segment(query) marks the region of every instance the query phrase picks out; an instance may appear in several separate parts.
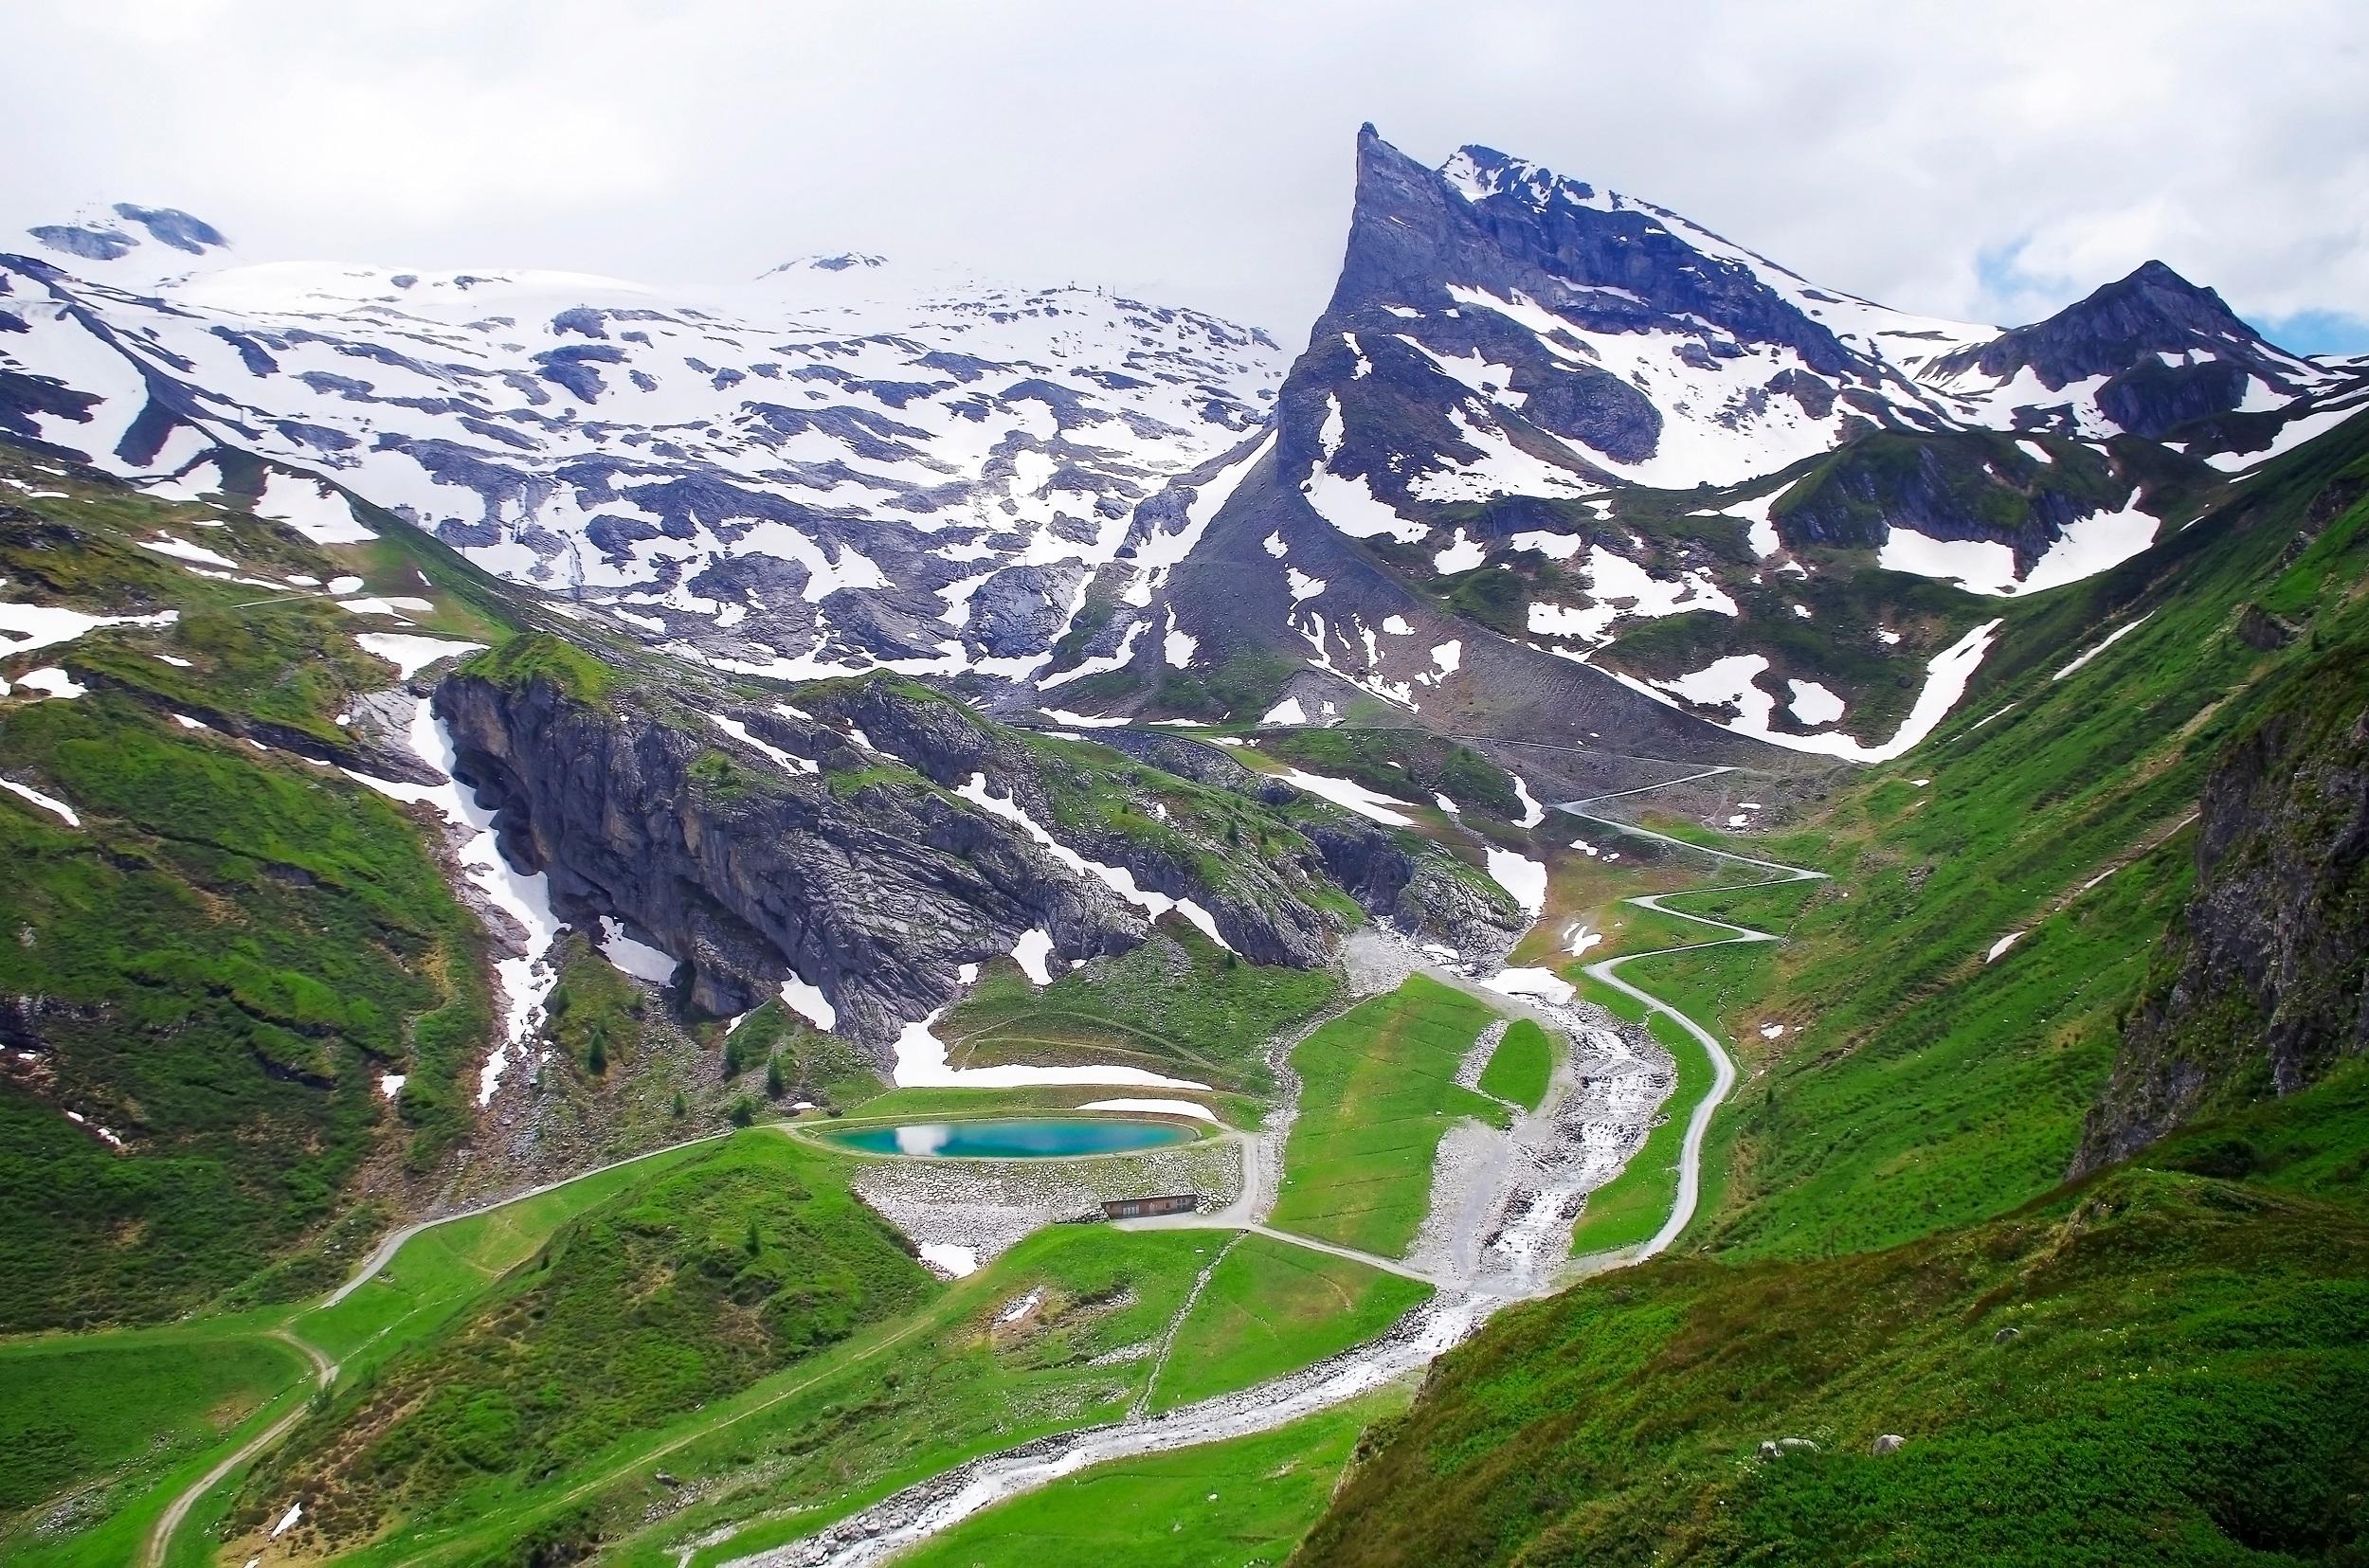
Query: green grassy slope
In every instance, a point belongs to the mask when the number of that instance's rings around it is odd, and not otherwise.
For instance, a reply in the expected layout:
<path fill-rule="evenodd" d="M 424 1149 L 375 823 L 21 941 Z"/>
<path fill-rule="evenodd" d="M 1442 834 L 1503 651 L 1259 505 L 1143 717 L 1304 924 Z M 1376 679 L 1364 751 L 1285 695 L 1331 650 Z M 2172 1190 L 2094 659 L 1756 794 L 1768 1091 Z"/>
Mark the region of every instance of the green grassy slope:
<path fill-rule="evenodd" d="M 1888 1251 L 1812 1263 L 1664 1262 L 1515 1310 L 1436 1367 L 1422 1401 L 1350 1482 L 1303 1555 L 1311 1564 L 1852 1562 L 2104 1564 L 2347 1561 L 2369 1523 L 2369 1228 L 2360 1208 L 2361 1126 L 2354 1125 L 2346 1201 L 2154 1169 L 2125 1170 L 1992 1222 Z M 1760 1445 L 1790 1437 L 1817 1445 L 1763 1459 Z M 1907 1438 L 1896 1454 L 1871 1451 L 1885 1433 Z"/>
<path fill-rule="evenodd" d="M 893 1233 L 847 1192 L 838 1164 L 778 1136 L 731 1139 L 574 1219 L 531 1262 L 434 1338 L 336 1391 L 330 1410 L 269 1460 L 250 1482 L 234 1525 L 261 1523 L 285 1495 L 308 1498 L 306 1530 L 330 1544 L 369 1539 L 399 1514 L 425 1522 L 476 1517 L 490 1497 L 548 1477 L 615 1440 L 742 1387 L 919 1302 L 933 1287 Z"/>
<path fill-rule="evenodd" d="M 2267 714 L 2300 705 L 2328 723 L 2359 723 L 2351 685 L 2325 673 L 2369 644 L 2369 426 L 2340 431 L 2271 466 L 2192 528 L 2103 578 L 2018 606 L 1962 712 L 1926 748 L 1835 792 L 1800 827 L 1751 849 L 1835 874 L 1817 887 L 1700 893 L 1679 905 L 1788 932 L 1786 945 L 1647 959 L 1626 972 L 1733 1040 L 1746 1074 L 1708 1151 L 1706 1215 L 1684 1241 L 1697 1248 L 1510 1313 L 1450 1358 L 1310 1540 L 1311 1562 L 2278 1562 L 2357 1559 L 2369 1531 L 2369 1073 L 2357 1062 L 2286 1100 L 2240 1081 L 2212 1104 L 2223 1113 L 2085 1181 L 2060 1185 L 2161 940 L 2189 894 L 2194 812 L 2205 772 Z M 2074 670 L 2073 656 L 2136 621 L 2137 629 Z M 1907 1439 L 1897 1454 L 1871 1451 L 1885 1433 Z"/>
<path fill-rule="evenodd" d="M 309 1376 L 309 1363 L 294 1346 L 259 1333 L 209 1341 L 196 1352 L 185 1338 L 37 1341 L 0 1345 L 0 1556 L 19 1521 L 42 1505 L 63 1505 L 63 1521 L 41 1524 L 44 1535 L 71 1534 L 64 1522 L 103 1518 L 111 1502 L 192 1454 L 212 1449 L 276 1395 Z"/>
<path fill-rule="evenodd" d="M 1543 1028 L 1533 1021 L 1525 1018 L 1511 1021 L 1477 1081 L 1482 1092 L 1512 1101 L 1528 1110 L 1535 1110 L 1544 1100 L 1554 1067 L 1553 1046 Z"/>
<path fill-rule="evenodd" d="M 11 794 L 0 802 L 0 848 L 17 871 L 12 941 L 0 949 L 0 990 L 18 998 L 0 1094 L 0 1181 L 59 1199 L 0 1214 L 0 1328 L 162 1317 L 247 1281 L 247 1296 L 287 1300 L 334 1277 L 345 1188 L 366 1159 L 398 1147 L 415 1172 L 433 1166 L 467 1126 L 466 1072 L 493 1025 L 481 929 L 446 889 L 434 833 L 402 808 L 288 747 L 342 748 L 349 740 L 335 716 L 394 674 L 353 640 L 371 623 L 305 591 L 276 594 L 139 547 L 144 540 L 177 540 L 239 561 L 243 575 L 363 576 L 346 557 L 241 514 L 161 502 L 95 480 L 42 475 L 46 495 L 0 517 L 0 574 L 9 599 L 103 615 L 178 616 L 167 623 L 101 625 L 63 643 L 0 658 L 0 679 L 52 664 L 90 690 L 81 697 L 42 697 L 21 685 L 0 701 L 0 774 L 67 802 L 80 826 Z M 445 591 L 429 587 L 460 630 L 493 636 L 483 613 Z M 0 476 L 31 484 L 22 461 L 0 449 Z M 378 1091 L 386 1072 L 407 1076 L 394 1105 Z M 422 592 L 407 557 L 401 592 Z"/>
<path fill-rule="evenodd" d="M 1317 1253 L 1265 1235 L 1246 1233 L 1228 1249 L 1173 1339 L 1166 1363 L 1154 1389 L 1150 1408 L 1163 1411 L 1265 1380 L 1370 1339 L 1433 1293 L 1429 1287 L 1358 1262 Z"/>
<path fill-rule="evenodd" d="M 1394 1389 L 1254 1436 L 1097 1466 L 981 1514 L 899 1559 L 912 1568 L 1102 1568 L 1115 1560 L 1150 1568 L 1245 1568 L 1283 1562 L 1325 1506 L 1367 1427 L 1403 1407 L 1406 1395 Z"/>
<path fill-rule="evenodd" d="M 1735 1117 L 1725 1128 L 1733 1170 L 1729 1204 L 1706 1232 L 1714 1244 L 1747 1254 L 1799 1256 L 1883 1245 L 2001 1212 L 2060 1181 L 2111 1063 L 2125 1011 L 2145 980 L 2151 947 L 2187 894 L 2192 846 L 2180 838 L 2213 758 L 2324 648 L 2369 643 L 2369 608 L 2358 591 L 2369 563 L 2369 507 L 2353 488 L 2369 470 L 2369 426 L 2358 421 L 2270 466 L 2226 505 L 2123 568 L 2022 606 L 1953 720 L 1925 748 L 1848 788 L 1800 829 L 1765 842 L 1762 852 L 1834 874 L 1808 894 L 1769 965 L 1763 1006 L 1796 1025 L 1773 1045 L 1746 1034 Z M 2286 648 L 2258 648 L 2240 632 L 2251 604 L 2310 629 Z M 2139 628 L 2059 680 L 2073 655 L 2143 616 Z M 2013 932 L 2025 933 L 1993 962 L 1985 954 Z M 2326 495 L 2357 497 L 2326 514 Z"/>
<path fill-rule="evenodd" d="M 1492 1015 L 1485 1004 L 1418 974 L 1385 996 L 1370 999 L 1313 1032 L 1293 1050 L 1293 1061 L 1303 1079 L 1302 1108 L 1285 1144 L 1283 1180 L 1271 1219 L 1274 1226 L 1385 1256 L 1401 1256 L 1413 1240 L 1428 1206 L 1434 1154 L 1454 1117 L 1469 1116 L 1503 1126 L 1510 1117 L 1504 1106 L 1455 1084 L 1456 1066 Z"/>
<path fill-rule="evenodd" d="M 14 1563 L 69 1565 L 130 1560 L 169 1501 L 250 1435 L 302 1403 L 315 1387 L 310 1363 L 275 1328 L 322 1351 L 353 1379 L 432 1331 L 539 1249 L 567 1218 L 696 1152 L 683 1150 L 588 1177 L 539 1196 L 426 1230 L 405 1243 L 386 1268 L 335 1307 L 255 1309 L 196 1317 L 170 1326 L 22 1338 L 0 1344 L 0 1379 L 55 1380 L 67 1366 L 81 1395 L 75 1404 L 32 1405 L 23 1418 L 38 1431 L 45 1410 L 69 1413 L 75 1449 L 101 1470 L 94 1484 L 40 1498 L 0 1529 L 0 1556 Z M 250 1385 L 265 1401 L 227 1428 L 218 1424 L 246 1404 L 244 1394 L 195 1414 L 183 1395 L 212 1386 L 225 1376 L 245 1377 L 257 1368 L 256 1350 L 283 1360 L 278 1378 Z M 224 1485 L 203 1503 L 175 1540 L 172 1562 L 208 1560 L 208 1534 L 232 1501 L 233 1485 Z M 139 1451 L 127 1465 L 104 1457 L 129 1444 Z M 38 1456 L 19 1475 L 34 1475 Z"/>

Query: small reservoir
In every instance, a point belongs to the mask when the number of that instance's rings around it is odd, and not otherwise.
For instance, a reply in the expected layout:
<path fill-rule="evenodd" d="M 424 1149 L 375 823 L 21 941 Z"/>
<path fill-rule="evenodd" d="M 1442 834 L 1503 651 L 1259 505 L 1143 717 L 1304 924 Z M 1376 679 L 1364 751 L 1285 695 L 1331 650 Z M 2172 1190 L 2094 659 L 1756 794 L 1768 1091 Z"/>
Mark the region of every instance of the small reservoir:
<path fill-rule="evenodd" d="M 910 1124 L 823 1132 L 821 1137 L 835 1145 L 866 1153 L 919 1157 L 995 1159 L 1068 1157 L 1125 1152 L 1186 1143 L 1195 1137 L 1193 1129 L 1178 1125 L 1113 1118 L 1040 1117 Z"/>

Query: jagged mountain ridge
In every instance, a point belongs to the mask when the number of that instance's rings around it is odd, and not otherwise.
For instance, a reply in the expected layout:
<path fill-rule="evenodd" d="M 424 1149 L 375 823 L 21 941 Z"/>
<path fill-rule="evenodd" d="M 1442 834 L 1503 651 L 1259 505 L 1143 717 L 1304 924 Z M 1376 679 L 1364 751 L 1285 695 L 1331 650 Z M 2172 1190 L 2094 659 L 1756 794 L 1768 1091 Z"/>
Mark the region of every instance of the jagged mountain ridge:
<path fill-rule="evenodd" d="M 238 264 L 213 228 L 186 214 L 124 206 L 118 216 L 38 232 L 49 254 L 0 260 L 0 425 L 186 497 L 213 493 L 223 478 L 214 448 L 243 449 L 323 477 L 424 528 L 497 574 L 573 600 L 621 627 L 722 666 L 794 676 L 895 663 L 912 673 L 1025 675 L 1067 628 L 1091 577 L 1129 548 L 1135 505 L 1259 422 L 1275 374 L 1269 339 L 1217 318 L 1076 287 L 1017 289 L 901 269 L 862 254 L 801 259 L 740 287 L 666 290 L 572 273 L 432 272 L 301 262 Z"/>
<path fill-rule="evenodd" d="M 2342 416 L 2369 388 L 2361 365 L 2288 355 L 2160 262 L 2015 331 L 1911 315 L 1822 287 L 1672 212 L 1476 146 L 1427 170 L 1365 129 L 1341 280 L 1278 394 L 1261 334 L 1081 289 L 1018 291 L 923 279 L 863 251 L 801 258 L 739 289 L 669 292 L 569 273 L 422 273 L 307 263 L 236 264 L 215 230 L 186 214 L 132 206 L 41 232 L 53 259 L 0 261 L 0 421 L 190 496 L 220 479 L 215 441 L 322 475 L 619 630 L 720 669 L 797 678 L 873 667 L 999 683 L 1060 713 L 1404 720 L 1709 761 L 1768 756 L 1767 745 L 1868 761 L 1930 731 L 1987 647 L 1985 602 L 2075 582 L 2147 548 L 2204 488 Z"/>
<path fill-rule="evenodd" d="M 2308 437 L 2369 397 L 2358 365 L 2305 360 L 2268 344 L 2206 291 L 2154 262 L 2039 324 L 2012 331 L 1909 315 L 1816 285 L 1673 213 L 1474 146 L 1427 170 L 1366 129 L 1360 135 L 1355 208 L 1338 287 L 1279 392 L 1265 468 L 1239 483 L 1148 620 L 1213 658 L 1249 647 L 1282 653 L 1310 669 L 1274 711 L 1315 722 L 1373 702 L 1444 727 L 1650 747 L 1671 758 L 1716 757 L 1719 748 L 1655 705 L 1796 749 L 1864 760 L 1897 754 L 1938 723 L 1988 645 L 1993 602 L 2079 581 L 2143 550 L 2232 473 Z M 1165 686 L 1163 637 L 1128 646 L 1112 634 L 1098 652 L 1129 652 L 1140 689 Z"/>

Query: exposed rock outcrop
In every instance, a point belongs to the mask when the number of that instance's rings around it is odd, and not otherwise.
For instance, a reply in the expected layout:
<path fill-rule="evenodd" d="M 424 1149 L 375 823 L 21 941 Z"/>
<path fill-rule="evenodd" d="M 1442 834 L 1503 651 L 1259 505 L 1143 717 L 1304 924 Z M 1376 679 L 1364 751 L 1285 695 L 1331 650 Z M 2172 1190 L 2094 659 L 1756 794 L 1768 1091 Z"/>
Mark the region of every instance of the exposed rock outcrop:
<path fill-rule="evenodd" d="M 688 967 L 693 1004 L 717 1016 L 748 1011 L 794 976 L 829 1000 L 837 1031 L 885 1058 L 904 1026 L 949 1004 L 963 990 L 962 967 L 1010 954 L 1023 934 L 1041 928 L 1063 961 L 1128 950 L 1148 936 L 1150 905 L 1186 904 L 1246 959 L 1304 967 L 1327 962 L 1342 927 L 1335 882 L 1370 911 L 1453 940 L 1504 935 L 1519 916 L 1429 852 L 1285 793 L 1288 814 L 1252 788 L 1213 788 L 1094 749 L 999 729 L 931 691 L 881 677 L 851 681 L 810 693 L 805 709 L 727 702 L 702 715 L 652 694 L 580 698 L 551 674 L 455 673 L 436 688 L 435 709 L 453 732 L 458 776 L 495 807 L 505 851 L 515 863 L 549 873 L 554 910 L 579 923 L 614 915 Z"/>
<path fill-rule="evenodd" d="M 1126 950 L 1146 935 L 1144 916 L 1104 887 L 1070 874 L 1018 828 L 979 812 L 915 779 L 866 778 L 850 788 L 843 781 L 865 761 L 837 734 L 758 712 L 750 730 L 793 755 L 809 754 L 840 767 L 839 773 L 795 773 L 720 733 L 710 739 L 641 712 L 578 702 L 547 678 L 510 684 L 459 673 L 439 685 L 434 705 L 455 738 L 458 776 L 496 805 L 505 854 L 551 874 L 553 908 L 569 915 L 621 914 L 690 969 L 693 1004 L 720 1016 L 752 1009 L 794 974 L 830 999 L 841 1033 L 882 1054 L 906 1024 L 949 1004 L 960 991 L 959 966 L 1006 954 L 1026 930 L 1043 928 L 1063 959 Z"/>
<path fill-rule="evenodd" d="M 2341 1058 L 2369 1050 L 2369 680 L 2357 650 L 2340 649 L 2301 673 L 2269 716 L 2227 748 L 2206 783 L 2198 828 L 2196 892 L 2159 957 L 2146 995 L 2129 1019 L 2112 1078 L 2086 1127 L 2075 1173 L 2125 1157 L 2196 1116 L 2307 1087 Z"/>

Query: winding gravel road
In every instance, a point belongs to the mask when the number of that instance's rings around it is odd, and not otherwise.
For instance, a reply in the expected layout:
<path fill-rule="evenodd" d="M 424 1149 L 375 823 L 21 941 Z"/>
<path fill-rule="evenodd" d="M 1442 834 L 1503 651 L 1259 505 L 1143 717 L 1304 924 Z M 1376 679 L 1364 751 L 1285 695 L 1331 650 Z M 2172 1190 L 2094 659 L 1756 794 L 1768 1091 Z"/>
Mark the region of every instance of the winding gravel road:
<path fill-rule="evenodd" d="M 268 1450 L 306 1415 L 311 1401 L 303 1401 L 219 1462 L 172 1500 L 153 1526 L 143 1545 L 142 1561 L 146 1568 L 162 1568 L 168 1559 L 172 1539 L 198 1501 L 242 1466 Z M 321 1350 L 281 1327 L 267 1332 L 301 1352 L 313 1364 L 316 1391 L 329 1388 L 340 1369 Z"/>
<path fill-rule="evenodd" d="M 1287 1377 L 1156 1416 L 1055 1435 L 977 1459 L 902 1490 L 802 1541 L 733 1560 L 730 1568 L 871 1568 L 985 1510 L 1092 1465 L 1267 1432 L 1351 1398 L 1422 1367 L 1475 1332 L 1495 1309 L 1563 1287 L 1569 1275 L 1548 1268 L 1502 1295 L 1475 1291 L 1469 1283 L 1422 1275 L 1442 1291 L 1380 1339 Z M 1714 1086 L 1691 1110 L 1681 1148 L 1678 1187 L 1671 1215 L 1651 1240 L 1605 1259 L 1600 1268 L 1632 1266 L 1667 1249 L 1691 1222 L 1700 1199 L 1702 1147 L 1713 1113 L 1735 1082 L 1733 1063 L 1708 1029 L 1667 1001 L 1619 978 L 1617 970 L 1637 959 L 1733 944 L 1780 940 L 1777 935 L 1666 907 L 1659 901 L 1674 893 L 1637 896 L 1625 901 L 1726 933 L 1710 940 L 1608 959 L 1587 967 L 1587 974 L 1676 1021 L 1706 1050 L 1714 1067 Z M 1689 891 L 1705 892 L 1824 878 L 1823 873 L 1716 850 L 1594 814 L 1586 807 L 1731 771 L 1725 767 L 1562 805 L 1559 809 L 1600 826 L 1766 872 L 1760 879 Z M 1224 1226 L 1252 1229 L 1407 1274 L 1409 1266 L 1267 1230 L 1263 1213 L 1245 1217 L 1237 1205 L 1224 1212 Z M 1479 988 L 1472 979 L 1434 965 L 1423 971 L 1508 1010 L 1529 1012 L 1520 1000 Z M 1556 1088 L 1533 1118 L 1551 1123 L 1570 1090 L 1568 1076 L 1559 1073 Z M 1218 1225 L 1214 1216 L 1181 1217 L 1170 1225 Z M 1245 1195 L 1263 1188 L 1246 1166 Z"/>
<path fill-rule="evenodd" d="M 1733 1062 L 1711 1033 L 1683 1011 L 1618 976 L 1619 968 L 1637 960 L 1729 945 L 1779 941 L 1778 935 L 1667 907 L 1664 898 L 1825 879 L 1827 874 L 1718 850 L 1590 813 L 1584 807 L 1732 771 L 1721 766 L 1657 785 L 1581 800 L 1556 809 L 1600 826 L 1727 861 L 1752 866 L 1771 874 L 1755 880 L 1624 899 L 1632 906 L 1700 924 L 1729 934 L 1715 939 L 1615 957 L 1586 966 L 1583 973 L 1674 1021 L 1703 1047 L 1714 1067 L 1714 1084 L 1691 1111 L 1682 1144 L 1678 1187 L 1670 1216 L 1652 1238 L 1634 1250 L 1618 1254 L 1619 1263 L 1639 1262 L 1667 1249 L 1691 1223 L 1699 1202 L 1702 1146 L 1715 1110 L 1730 1091 L 1736 1076 Z"/>
<path fill-rule="evenodd" d="M 804 1541 L 737 1560 L 733 1568 L 855 1568 L 880 1562 L 985 1509 L 1095 1463 L 1268 1432 L 1415 1372 L 1472 1335 L 1497 1308 L 1563 1287 L 1568 1277 L 1559 1267 L 1541 1268 L 1511 1289 L 1492 1293 L 1388 1259 L 1273 1230 L 1265 1224 L 1280 1153 L 1253 1135 L 1234 1134 L 1245 1147 L 1242 1195 L 1222 1212 L 1149 1223 L 1254 1231 L 1430 1283 L 1441 1292 L 1377 1340 L 1268 1383 L 1167 1413 L 1049 1437 L 975 1460 L 902 1491 Z M 1638 959 L 1727 945 L 1780 940 L 1776 935 L 1664 906 L 1671 893 L 1635 896 L 1625 902 L 1725 932 L 1707 941 L 1612 958 L 1587 966 L 1586 974 L 1675 1021 L 1705 1049 L 1714 1066 L 1714 1086 L 1691 1110 L 1681 1150 L 1678 1189 L 1671 1215 L 1653 1239 L 1614 1256 L 1610 1268 L 1637 1263 L 1668 1248 L 1691 1221 L 1699 1200 L 1702 1146 L 1713 1113 L 1734 1084 L 1734 1065 L 1709 1030 L 1676 1007 L 1619 977 L 1619 968 Z M 1825 874 L 1709 848 L 1594 814 L 1587 807 L 1731 771 L 1716 768 L 1655 784 L 1562 804 L 1557 809 L 1605 828 L 1766 872 L 1760 879 L 1687 892 L 1707 892 L 1823 878 Z M 201 1497 L 281 1438 L 306 1413 L 301 1404 L 211 1469 L 171 1504 L 144 1542 L 143 1563 L 161 1568 L 174 1534 Z M 713 1133 L 399 1230 L 389 1235 L 320 1307 L 334 1307 L 379 1273 L 406 1242 L 427 1229 L 527 1199 L 589 1176 L 725 1135 Z M 1525 1000 L 1480 988 L 1471 978 L 1424 963 L 1422 971 L 1512 1013 L 1536 1016 Z M 273 1330 L 313 1361 L 317 1388 L 327 1389 L 338 1374 L 335 1362 L 284 1328 Z M 1567 1074 L 1560 1073 L 1546 1104 L 1517 1126 L 1549 1126 L 1572 1091 Z M 1542 1202 L 1577 1195 L 1548 1192 Z"/>

